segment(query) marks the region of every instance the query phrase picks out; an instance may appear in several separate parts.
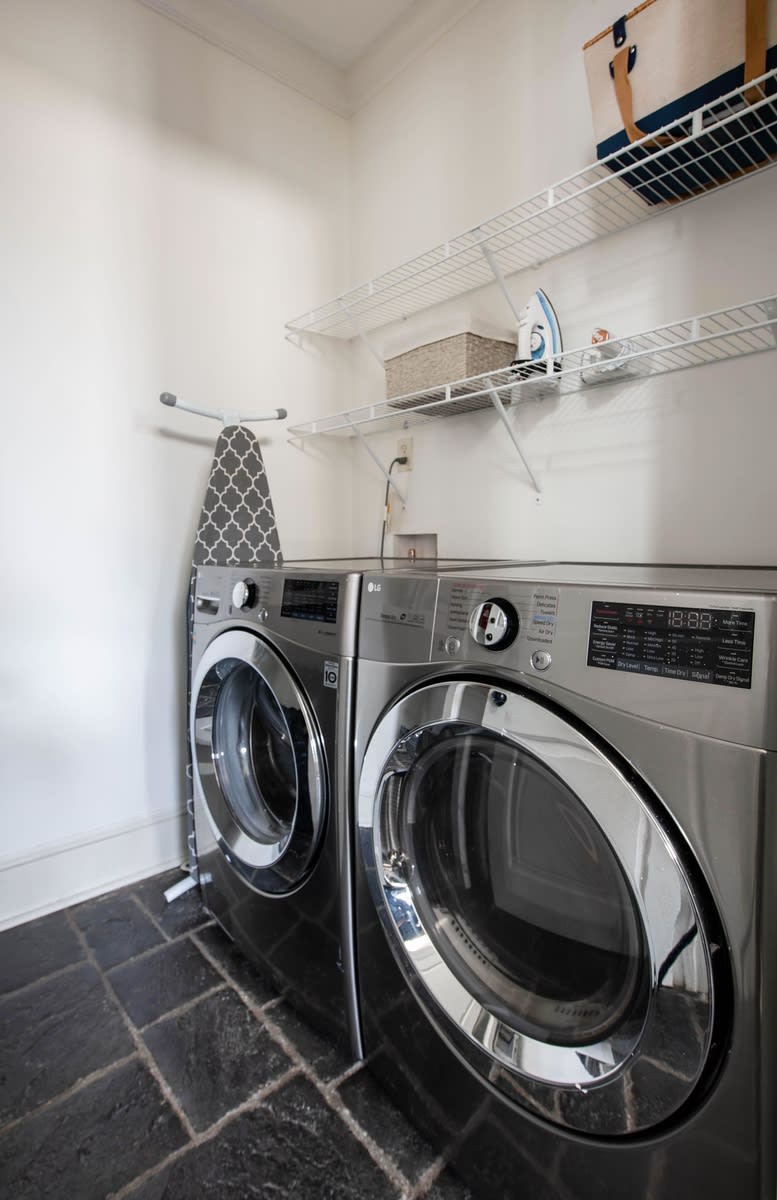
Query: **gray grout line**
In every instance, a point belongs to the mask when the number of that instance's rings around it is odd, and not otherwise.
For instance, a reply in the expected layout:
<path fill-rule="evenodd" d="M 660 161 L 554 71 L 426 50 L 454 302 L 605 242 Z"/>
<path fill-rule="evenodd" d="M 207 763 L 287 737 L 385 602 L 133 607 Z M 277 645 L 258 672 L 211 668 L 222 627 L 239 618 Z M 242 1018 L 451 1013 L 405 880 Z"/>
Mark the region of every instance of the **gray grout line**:
<path fill-rule="evenodd" d="M 167 944 L 173 940 L 166 932 L 153 914 L 136 894 L 133 891 L 129 896 L 136 904 L 140 910 L 153 924 L 162 935 Z"/>
<path fill-rule="evenodd" d="M 59 1103 L 70 1099 L 92 1084 L 105 1077 L 115 1070 L 132 1062 L 138 1058 L 137 1051 L 112 1062 L 106 1066 L 99 1068 L 78 1080 L 64 1091 L 31 1109 L 20 1116 L 0 1125 L 0 1131 L 3 1135 L 11 1131 L 24 1121 L 35 1117 Z"/>
<path fill-rule="evenodd" d="M 397 1166 L 358 1123 L 340 1097 L 332 1083 L 325 1083 L 292 1042 L 272 1019 L 272 1012 L 261 1015 L 266 1028 L 276 1042 L 294 1062 L 298 1064 L 302 1073 L 316 1088 L 326 1103 L 349 1130 L 404 1198 L 409 1186 L 408 1182 Z"/>
<path fill-rule="evenodd" d="M 227 990 L 228 985 L 226 981 L 215 985 L 173 1009 L 162 1014 L 153 1020 L 142 1026 L 137 1026 L 138 1030 L 145 1032 L 152 1029 L 168 1018 L 180 1016 L 187 1012 L 203 1000 Z"/>
<path fill-rule="evenodd" d="M 404 1175 L 386 1153 L 357 1122 L 336 1091 L 336 1086 L 363 1065 L 358 1063 L 328 1084 L 323 1081 L 294 1044 L 272 1020 L 272 1010 L 282 1001 L 282 997 L 275 997 L 260 1007 L 244 989 L 239 986 L 226 969 L 195 937 L 201 951 L 234 989 L 241 1000 L 257 1019 L 261 1021 L 276 1043 L 298 1067 L 300 1071 L 315 1087 L 327 1104 L 336 1114 L 400 1193 L 399 1200 L 409 1200 L 412 1187 Z"/>
<path fill-rule="evenodd" d="M 327 1086 L 336 1089 L 342 1084 L 365 1067 L 364 1060 L 353 1063 L 339 1075 L 330 1080 Z"/>
<path fill-rule="evenodd" d="M 196 1134 L 189 1120 L 163 1076 L 143 1040 L 137 1028 L 123 1008 L 111 983 L 97 962 L 84 934 L 80 929 L 69 910 L 65 910 L 67 918 L 84 948 L 91 963 L 98 970 L 106 990 L 115 1003 L 135 1045 L 141 1060 L 155 1079 L 163 1095 L 181 1122 L 188 1137 L 193 1140 Z"/>
<path fill-rule="evenodd" d="M 324 1081 L 294 1043 L 272 1019 L 272 1010 L 284 1003 L 283 996 L 274 996 L 261 1005 L 235 981 L 227 969 L 196 936 L 209 922 L 171 937 L 134 892 L 130 897 L 161 934 L 165 941 L 105 970 L 97 960 L 86 938 L 69 909 L 63 911 L 84 952 L 85 958 L 16 991 L 21 992 L 47 979 L 65 974 L 86 962 L 96 969 L 107 992 L 116 1005 L 135 1046 L 135 1053 L 93 1073 L 70 1089 L 14 1121 L 13 1125 L 75 1093 L 118 1067 L 138 1058 L 153 1076 L 163 1095 L 180 1121 L 188 1139 L 186 1143 L 112 1195 L 111 1200 L 123 1200 L 138 1186 L 197 1147 L 213 1139 L 237 1117 L 258 1107 L 268 1096 L 281 1089 L 290 1080 L 301 1075 L 313 1085 L 329 1108 L 363 1147 L 398 1193 L 397 1200 L 421 1200 L 447 1164 L 445 1158 L 440 1156 L 423 1172 L 415 1184 L 411 1183 L 390 1156 L 359 1123 L 337 1091 L 345 1081 L 364 1068 L 364 1063 L 355 1063 L 328 1082 Z M 140 1030 L 125 1011 L 108 975 L 109 971 L 145 958 L 184 938 L 189 938 L 224 981 L 142 1027 L 145 1032 L 167 1018 L 182 1015 L 201 1001 L 231 987 L 293 1064 L 285 1073 L 255 1093 L 204 1131 L 197 1133 L 145 1044 Z"/>
<path fill-rule="evenodd" d="M 237 994 L 241 1000 L 252 1012 L 256 1016 L 260 1014 L 262 1021 L 264 1012 L 281 1003 L 283 998 L 277 995 L 272 997 L 262 1005 L 257 1004 L 233 979 L 228 970 L 210 950 L 197 938 L 196 933 L 192 935 L 192 940 L 205 958 L 222 977 L 225 981 Z"/>
<path fill-rule="evenodd" d="M 55 970 L 15 989 L 5 992 L 0 995 L 0 1006 L 5 1000 L 17 997 L 41 984 L 54 980 L 71 972 L 87 963 L 87 959 L 83 957 L 75 962 Z"/>
<path fill-rule="evenodd" d="M 209 1142 L 219 1135 L 225 1127 L 238 1117 L 248 1112 L 253 1111 L 271 1095 L 300 1073 L 297 1067 L 292 1067 L 279 1077 L 258 1090 L 245 1101 L 228 1112 L 206 1129 L 195 1135 L 190 1142 L 174 1151 L 164 1159 L 137 1176 L 115 1193 L 110 1193 L 106 1200 L 123 1200 L 138 1187 L 197 1148 Z"/>
<path fill-rule="evenodd" d="M 179 938 L 173 939 L 157 944 L 147 949 L 140 951 L 129 958 L 124 960 L 109 967 L 102 968 L 106 975 L 116 971 L 126 966 L 134 964 L 166 950 L 170 947 L 185 939 L 187 935 L 183 935 Z"/>
<path fill-rule="evenodd" d="M 447 1163 L 445 1157 L 440 1154 L 419 1177 L 413 1190 L 407 1200 L 420 1200 L 424 1197 L 446 1167 Z"/>
<path fill-rule="evenodd" d="M 2 1127 L 4 1132 L 77 1094 L 94 1083 L 133 1061 L 140 1061 L 153 1077 L 163 1096 L 181 1123 L 188 1140 L 164 1159 L 130 1181 L 110 1196 L 110 1200 L 124 1200 L 138 1187 L 200 1146 L 214 1139 L 236 1118 L 259 1107 L 266 1098 L 283 1088 L 290 1080 L 302 1076 L 311 1083 L 333 1113 L 369 1155 L 398 1193 L 396 1200 L 421 1200 L 446 1165 L 444 1157 L 436 1158 L 413 1185 L 389 1155 L 360 1124 L 338 1092 L 341 1085 L 364 1068 L 364 1062 L 353 1063 L 327 1083 L 273 1018 L 273 1010 L 285 1003 L 283 996 L 273 996 L 261 1005 L 236 982 L 225 965 L 216 958 L 196 935 L 212 922 L 207 918 L 200 926 L 170 936 L 138 896 L 128 892 L 127 896 L 158 931 L 163 941 L 109 968 L 101 965 L 70 909 L 62 910 L 84 954 L 83 958 L 0 997 L 0 1001 L 22 994 L 47 981 L 67 975 L 86 963 L 96 970 L 109 997 L 115 1005 L 135 1047 L 134 1052 L 91 1073 L 61 1093 Z M 196 1131 L 145 1043 L 142 1034 L 169 1018 L 179 1017 L 209 997 L 220 994 L 228 985 L 291 1061 L 289 1069 L 200 1132 Z M 111 981 L 110 972 L 145 959 L 188 937 L 224 981 L 141 1027 L 137 1026 L 126 1011 Z"/>
<path fill-rule="evenodd" d="M 142 911 L 152 922 L 165 938 L 168 943 L 172 943 L 215 922 L 213 918 L 203 907 L 202 912 L 203 918 L 201 922 L 193 927 L 182 931 L 174 935 L 166 932 L 159 920 L 141 898 L 136 894 L 132 892 L 131 897 L 135 901 Z"/>

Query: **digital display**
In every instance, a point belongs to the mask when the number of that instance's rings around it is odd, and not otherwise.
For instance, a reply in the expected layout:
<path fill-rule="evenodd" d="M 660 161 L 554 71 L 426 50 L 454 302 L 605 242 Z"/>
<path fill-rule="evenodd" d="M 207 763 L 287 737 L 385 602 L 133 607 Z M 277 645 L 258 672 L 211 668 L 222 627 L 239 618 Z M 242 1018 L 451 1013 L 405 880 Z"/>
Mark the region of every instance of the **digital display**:
<path fill-rule="evenodd" d="M 312 621 L 330 624 L 336 623 L 339 591 L 339 583 L 335 580 L 300 579 L 288 578 L 284 580 L 281 610 L 281 616 L 293 619 Z"/>
<path fill-rule="evenodd" d="M 712 610 L 668 609 L 668 616 L 669 628 L 674 629 L 679 629 L 707 631 L 713 629 L 713 615 Z"/>
<path fill-rule="evenodd" d="M 750 610 L 710 609 L 601 601 L 593 601 L 591 611 L 587 662 L 589 666 L 700 683 L 747 688 L 751 687 L 755 614 Z"/>

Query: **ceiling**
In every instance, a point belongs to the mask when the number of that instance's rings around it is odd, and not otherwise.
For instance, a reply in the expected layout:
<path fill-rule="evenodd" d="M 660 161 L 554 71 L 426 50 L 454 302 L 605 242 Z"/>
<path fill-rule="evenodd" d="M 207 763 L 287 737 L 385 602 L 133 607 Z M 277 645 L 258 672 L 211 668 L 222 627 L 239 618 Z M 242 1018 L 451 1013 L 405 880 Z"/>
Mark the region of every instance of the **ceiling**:
<path fill-rule="evenodd" d="M 346 70 L 356 62 L 401 18 L 418 5 L 418 0 L 232 0 L 238 5 L 267 25 L 309 49 L 336 67 Z"/>

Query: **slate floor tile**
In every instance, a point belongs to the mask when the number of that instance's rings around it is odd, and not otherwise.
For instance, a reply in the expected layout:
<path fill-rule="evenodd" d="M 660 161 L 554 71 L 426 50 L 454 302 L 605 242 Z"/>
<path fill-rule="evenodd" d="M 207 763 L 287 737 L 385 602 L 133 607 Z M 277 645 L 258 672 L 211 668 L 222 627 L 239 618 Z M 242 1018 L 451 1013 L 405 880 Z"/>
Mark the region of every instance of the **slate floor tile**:
<path fill-rule="evenodd" d="M 398 1194 L 367 1153 L 308 1080 L 295 1079 L 267 1098 L 260 1107 L 238 1117 L 226 1127 L 217 1139 L 207 1142 L 178 1159 L 131 1193 L 132 1200 L 190 1200 L 194 1196 L 212 1196 L 222 1200 L 293 1200 L 397 1200 Z"/>
<path fill-rule="evenodd" d="M 432 1186 L 424 1195 L 423 1200 L 474 1200 L 473 1195 L 465 1185 L 449 1171 L 444 1171 L 437 1179 Z"/>
<path fill-rule="evenodd" d="M 176 869 L 134 885 L 132 891 L 149 911 L 170 939 L 209 923 L 212 919 L 201 903 L 199 887 L 195 887 L 168 904 L 164 896 L 165 890 L 186 878 L 186 873 L 179 869 Z"/>
<path fill-rule="evenodd" d="M 351 1076 L 339 1086 L 338 1093 L 359 1124 L 396 1164 L 410 1182 L 415 1184 L 425 1170 L 429 1168 L 437 1157 L 435 1150 L 422 1138 L 396 1108 L 384 1091 L 363 1069 Z"/>
<path fill-rule="evenodd" d="M 133 1061 L 115 1069 L 66 1099 L 53 1104 L 0 1135 L 0 1178 L 5 1196 L 17 1200 L 59 1200 L 68 1196 L 76 1200 L 102 1200 L 169 1155 L 187 1140 L 179 1119 L 163 1098 L 154 1078 L 140 1062 Z"/>
<path fill-rule="evenodd" d="M 196 939 L 229 975 L 236 985 L 245 991 L 259 1007 L 277 997 L 277 991 L 256 969 L 243 953 L 217 924 L 197 931 Z"/>
<path fill-rule="evenodd" d="M 0 994 L 7 993 L 36 981 L 57 970 L 83 959 L 84 950 L 63 912 L 57 912 L 0 933 Z"/>
<path fill-rule="evenodd" d="M 132 961 L 115 967 L 108 973 L 108 977 L 121 1003 L 132 1020 L 140 1028 L 217 985 L 224 985 L 223 977 L 208 963 L 199 950 L 187 937 L 173 943 L 167 943 Z"/>
<path fill-rule="evenodd" d="M 10 1120 L 53 1098 L 90 1073 L 134 1052 L 135 1047 L 118 1010 L 108 995 L 98 972 L 87 962 L 52 980 L 46 980 L 0 1000 L 0 1121 Z"/>
<path fill-rule="evenodd" d="M 106 970 L 164 941 L 164 937 L 132 898 L 126 895 L 114 897 L 109 895 L 78 906 L 71 910 L 74 918 L 85 935 L 98 963 Z"/>
<path fill-rule="evenodd" d="M 351 1064 L 351 1060 L 345 1057 L 344 1053 L 331 1042 L 318 1035 L 289 1005 L 282 1003 L 271 1008 L 267 1014 L 271 1022 L 275 1024 L 295 1047 L 306 1061 L 316 1072 L 322 1081 L 327 1082 L 344 1072 Z"/>
<path fill-rule="evenodd" d="M 285 1072 L 293 1064 L 230 987 L 207 997 L 182 1014 L 161 1020 L 145 1030 L 143 1036 L 158 1065 L 195 1129 L 202 1131 L 255 1092 Z"/>

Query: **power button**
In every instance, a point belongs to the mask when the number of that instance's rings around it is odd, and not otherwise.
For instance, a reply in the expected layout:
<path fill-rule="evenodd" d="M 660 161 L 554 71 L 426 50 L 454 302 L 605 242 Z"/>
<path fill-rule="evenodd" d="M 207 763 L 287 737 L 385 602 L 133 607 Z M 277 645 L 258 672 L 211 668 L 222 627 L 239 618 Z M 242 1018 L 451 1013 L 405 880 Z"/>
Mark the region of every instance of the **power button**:
<path fill-rule="evenodd" d="M 532 666 L 538 671 L 544 671 L 548 669 L 552 661 L 551 655 L 548 651 L 538 650 L 532 654 L 531 659 Z"/>

